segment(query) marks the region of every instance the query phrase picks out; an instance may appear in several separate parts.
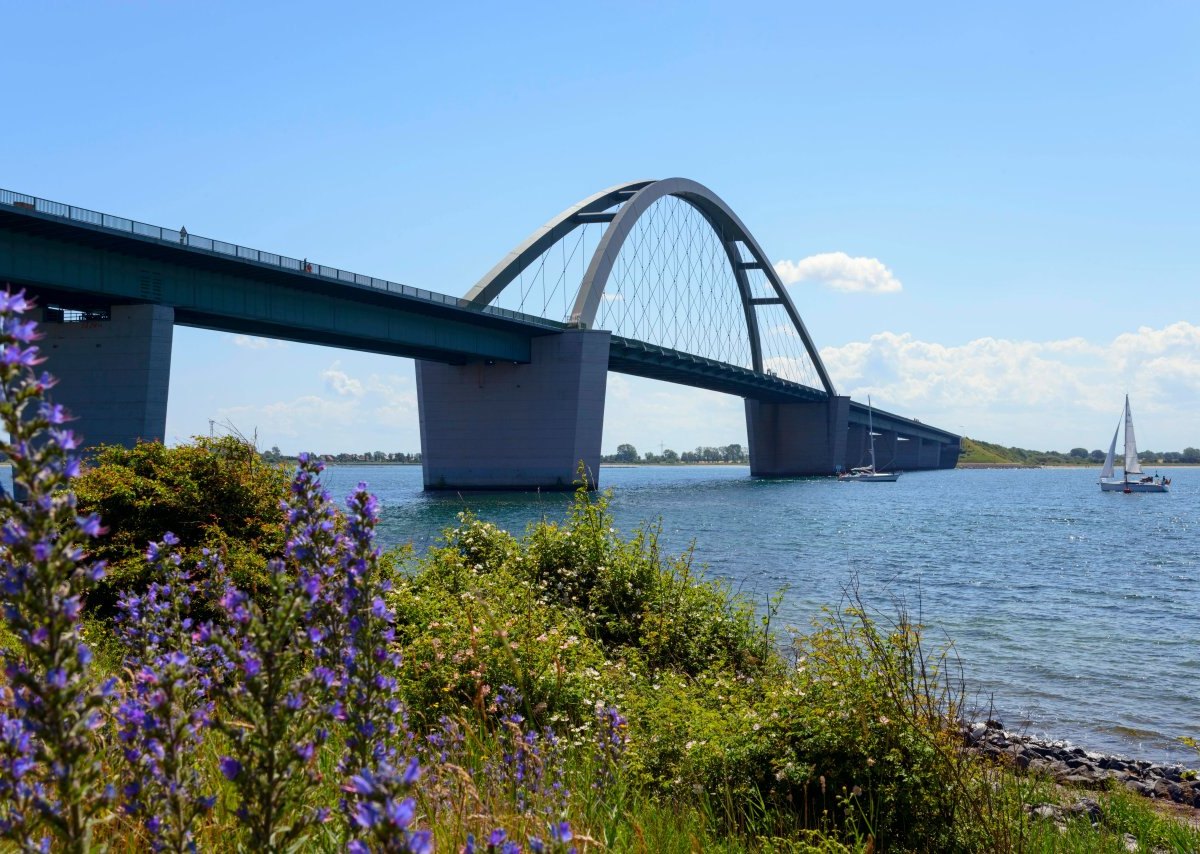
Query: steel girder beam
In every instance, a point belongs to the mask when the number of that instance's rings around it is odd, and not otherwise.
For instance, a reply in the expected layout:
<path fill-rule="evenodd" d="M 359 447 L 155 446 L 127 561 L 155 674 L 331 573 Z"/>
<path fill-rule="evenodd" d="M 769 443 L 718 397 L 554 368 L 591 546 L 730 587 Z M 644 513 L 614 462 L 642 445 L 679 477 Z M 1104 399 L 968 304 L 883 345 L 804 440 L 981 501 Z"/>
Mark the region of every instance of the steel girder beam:
<path fill-rule="evenodd" d="M 86 224 L 0 207 L 0 281 L 35 290 L 45 298 L 120 303 L 149 303 L 172 306 L 179 324 L 453 363 L 478 358 L 528 362 L 531 338 L 561 330 L 564 325 L 493 315 L 449 297 L 442 301 L 342 282 L 182 245 L 172 245 L 133 234 L 123 234 Z"/>
<path fill-rule="evenodd" d="M 609 369 L 616 372 L 687 385 L 769 402 L 809 402 L 828 399 L 824 392 L 774 376 L 758 373 L 743 367 L 731 365 L 630 339 L 613 336 L 610 351 Z"/>

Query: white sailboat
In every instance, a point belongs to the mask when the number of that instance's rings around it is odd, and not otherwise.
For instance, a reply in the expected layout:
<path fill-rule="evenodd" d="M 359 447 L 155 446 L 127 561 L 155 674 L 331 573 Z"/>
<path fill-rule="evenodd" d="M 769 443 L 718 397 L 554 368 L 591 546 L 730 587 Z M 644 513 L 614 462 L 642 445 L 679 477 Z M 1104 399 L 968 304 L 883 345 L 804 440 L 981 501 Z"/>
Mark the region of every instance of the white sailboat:
<path fill-rule="evenodd" d="M 1125 493 L 1160 492 L 1167 492 L 1171 480 L 1166 477 L 1144 475 L 1137 453 L 1135 436 L 1128 395 L 1126 395 L 1123 419 L 1124 427 L 1124 468 L 1122 478 L 1116 478 L 1114 472 L 1115 454 L 1118 436 L 1121 430 L 1121 421 L 1117 426 L 1100 475 L 1100 484 L 1102 491 L 1116 491 Z"/>
<path fill-rule="evenodd" d="M 868 395 L 868 429 L 870 465 L 852 468 L 849 472 L 843 472 L 838 475 L 840 481 L 867 482 L 894 482 L 900 477 L 900 472 L 876 472 L 876 463 L 874 443 L 873 420 L 873 409 Z"/>

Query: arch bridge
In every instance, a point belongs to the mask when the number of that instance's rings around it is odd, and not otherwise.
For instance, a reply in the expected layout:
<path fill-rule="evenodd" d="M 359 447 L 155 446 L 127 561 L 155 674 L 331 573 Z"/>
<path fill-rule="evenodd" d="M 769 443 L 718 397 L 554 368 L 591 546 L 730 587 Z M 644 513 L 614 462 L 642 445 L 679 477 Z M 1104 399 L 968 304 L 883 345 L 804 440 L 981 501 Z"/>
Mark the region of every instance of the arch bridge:
<path fill-rule="evenodd" d="M 866 408 L 838 395 L 800 314 L 761 246 L 731 208 L 706 186 L 684 178 L 630 182 L 610 187 L 568 208 L 528 236 L 464 295 L 476 307 L 505 305 L 563 322 L 569 331 L 539 342 L 531 364 L 463 367 L 424 363 L 418 367 L 427 486 L 487 485 L 488 462 L 512 453 L 514 459 L 535 460 L 542 454 L 557 454 L 556 469 L 580 459 L 598 461 L 606 374 L 610 370 L 735 394 L 745 399 L 752 474 L 765 476 L 824 475 L 865 462 L 870 420 Z M 879 459 L 909 469 L 951 467 L 957 462 L 958 436 L 882 411 L 874 416 Z M 456 412 L 462 416 L 462 432 L 447 434 Z M 566 418 L 556 440 L 545 426 Z M 549 486 L 545 473 L 530 480 Z M 529 382 L 542 371 L 546 379 Z"/>
<path fill-rule="evenodd" d="M 0 189 L 0 282 L 34 291 L 44 304 L 49 368 L 62 378 L 58 395 L 78 416 L 87 440 L 126 443 L 164 433 L 173 323 L 414 357 L 417 371 L 425 484 L 428 489 L 513 488 L 570 488 L 579 460 L 597 473 L 608 370 L 731 393 L 745 399 L 752 474 L 766 476 L 820 475 L 863 462 L 868 439 L 867 408 L 837 393 L 802 318 L 764 252 L 737 215 L 707 187 L 684 178 L 623 183 L 581 200 L 530 234 L 462 297 L 449 296 Z M 953 467 L 958 457 L 958 436 L 911 419 L 875 410 L 874 423 L 879 460 L 906 469 Z"/>

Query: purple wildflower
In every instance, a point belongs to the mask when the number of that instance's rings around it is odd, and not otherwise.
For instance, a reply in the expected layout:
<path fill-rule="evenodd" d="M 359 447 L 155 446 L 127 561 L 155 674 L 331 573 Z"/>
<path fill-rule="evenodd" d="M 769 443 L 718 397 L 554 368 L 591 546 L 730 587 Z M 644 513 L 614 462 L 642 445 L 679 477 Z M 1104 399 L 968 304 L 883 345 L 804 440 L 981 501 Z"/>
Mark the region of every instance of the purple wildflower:
<path fill-rule="evenodd" d="M 34 344 L 37 325 L 18 316 L 33 306 L 22 292 L 0 294 L 0 450 L 11 462 L 14 487 L 24 493 L 24 502 L 0 494 L 1 537 L 6 547 L 0 551 L 0 588 L 3 592 L 3 618 L 19 645 L 2 653 L 8 686 L 0 710 L 0 831 L 32 850 L 42 846 L 33 829 L 43 818 L 56 826 L 62 844 L 69 849 L 82 848 L 105 801 L 96 730 L 108 705 L 107 694 L 90 686 L 87 673 L 92 657 L 82 638 L 80 604 L 99 573 L 84 558 L 91 531 L 98 521 L 79 525 L 70 481 L 79 468 L 72 452 L 78 440 L 60 425 L 68 418 L 61 407 L 42 399 L 54 380 L 31 369 L 43 360 Z M 40 778 L 45 790 L 30 783 Z"/>

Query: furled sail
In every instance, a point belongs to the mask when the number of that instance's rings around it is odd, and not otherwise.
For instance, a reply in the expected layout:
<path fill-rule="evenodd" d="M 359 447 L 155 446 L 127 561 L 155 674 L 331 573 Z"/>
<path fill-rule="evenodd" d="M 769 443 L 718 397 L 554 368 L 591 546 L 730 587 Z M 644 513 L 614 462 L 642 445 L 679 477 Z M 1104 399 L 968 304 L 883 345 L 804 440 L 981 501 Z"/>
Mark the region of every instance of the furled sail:
<path fill-rule="evenodd" d="M 1114 476 L 1114 463 L 1117 440 L 1121 425 L 1119 421 L 1106 456 L 1102 470 L 1100 474 L 1101 479 L 1112 479 Z"/>
<path fill-rule="evenodd" d="M 1142 470 L 1137 452 L 1134 430 L 1129 403 L 1127 394 L 1125 409 L 1125 460 L 1124 467 L 1126 475 L 1141 474 Z"/>

